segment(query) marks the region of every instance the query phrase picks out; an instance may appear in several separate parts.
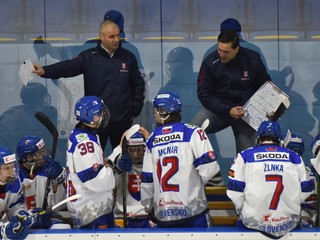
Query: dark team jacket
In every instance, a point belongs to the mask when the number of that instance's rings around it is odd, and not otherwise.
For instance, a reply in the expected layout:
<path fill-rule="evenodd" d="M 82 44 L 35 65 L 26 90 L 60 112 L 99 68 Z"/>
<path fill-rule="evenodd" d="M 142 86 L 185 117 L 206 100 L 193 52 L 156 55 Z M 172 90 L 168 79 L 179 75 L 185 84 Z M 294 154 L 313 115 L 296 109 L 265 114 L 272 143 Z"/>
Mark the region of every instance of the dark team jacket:
<path fill-rule="evenodd" d="M 98 46 L 81 52 L 78 57 L 70 60 L 63 61 L 43 67 L 45 71 L 45 75 L 42 77 L 54 79 L 73 77 L 82 74 L 84 79 L 84 92 L 86 96 L 91 95 L 97 96 L 103 99 L 110 112 L 111 117 L 110 122 L 128 119 L 139 115 L 143 107 L 145 84 L 138 67 L 136 58 L 131 52 L 121 47 L 117 49 L 112 58 L 109 55 L 99 44 Z"/>
<path fill-rule="evenodd" d="M 207 56 L 202 62 L 198 77 L 198 90 L 197 88 L 198 97 L 204 107 L 217 114 L 225 115 L 229 116 L 230 109 L 235 106 L 243 106 L 246 102 L 258 89 L 264 83 L 271 80 L 263 63 L 258 53 L 252 50 L 242 47 L 241 46 L 238 55 L 233 60 L 225 64 L 221 62 L 217 50 Z"/>

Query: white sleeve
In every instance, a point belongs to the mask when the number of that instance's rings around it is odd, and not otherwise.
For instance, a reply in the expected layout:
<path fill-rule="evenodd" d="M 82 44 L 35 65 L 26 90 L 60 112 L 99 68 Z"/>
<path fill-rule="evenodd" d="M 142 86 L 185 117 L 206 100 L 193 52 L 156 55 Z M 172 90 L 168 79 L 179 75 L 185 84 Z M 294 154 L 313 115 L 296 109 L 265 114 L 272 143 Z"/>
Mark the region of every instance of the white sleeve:
<path fill-rule="evenodd" d="M 244 190 L 246 179 L 245 173 L 246 171 L 246 166 L 241 154 L 238 154 L 233 163 L 230 169 L 228 174 L 229 182 L 227 192 L 228 197 L 231 199 L 234 204 L 237 211 L 241 210 L 244 204 L 245 199 Z"/>
<path fill-rule="evenodd" d="M 319 175 L 320 173 L 320 151 L 319 151 L 316 157 L 311 159 L 310 160 L 311 163 L 314 168 L 317 172 Z"/>
<path fill-rule="evenodd" d="M 204 184 L 204 185 L 214 176 L 220 171 L 220 168 L 216 158 L 216 155 L 206 134 L 201 128 L 197 128 L 193 133 L 190 142 L 194 156 L 195 160 L 194 161 L 194 165 L 197 170 L 198 170 Z"/>
<path fill-rule="evenodd" d="M 153 163 L 152 156 L 149 149 L 147 147 L 146 149 L 143 161 L 142 177 L 141 190 L 141 201 L 142 205 L 146 208 L 146 212 L 150 212 L 153 207 L 154 190 L 153 175 L 153 171 L 154 167 Z"/>
<path fill-rule="evenodd" d="M 104 162 L 102 150 L 100 146 L 94 141 L 87 140 L 82 142 L 79 144 L 84 144 L 89 145 L 92 151 L 86 152 L 86 154 L 82 154 L 82 147 L 76 147 L 73 154 L 74 164 L 74 168 L 79 178 L 87 188 L 95 192 L 111 191 L 114 187 L 115 183 L 113 171 L 110 167 L 105 167 Z"/>
<path fill-rule="evenodd" d="M 53 206 L 65 199 L 66 199 L 66 188 L 65 188 L 63 183 L 56 185 L 52 184 L 51 187 L 50 193 L 48 195 L 48 204 L 51 206 Z"/>

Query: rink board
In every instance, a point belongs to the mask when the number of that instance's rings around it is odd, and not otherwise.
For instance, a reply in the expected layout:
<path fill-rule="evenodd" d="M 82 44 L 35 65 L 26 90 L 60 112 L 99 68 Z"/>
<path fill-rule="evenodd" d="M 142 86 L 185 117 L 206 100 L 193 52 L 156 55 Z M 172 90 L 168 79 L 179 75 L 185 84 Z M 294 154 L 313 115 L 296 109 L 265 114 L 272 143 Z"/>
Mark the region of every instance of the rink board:
<path fill-rule="evenodd" d="M 140 240 L 207 240 L 218 239 L 222 240 L 231 239 L 244 240 L 255 239 L 270 239 L 256 231 L 244 230 L 232 227 L 215 227 L 208 229 L 203 229 L 199 228 L 193 229 L 188 228 L 184 229 L 127 229 L 89 230 L 78 229 L 66 230 L 30 230 L 30 234 L 28 235 L 27 240 L 38 240 L 42 239 L 51 240 L 62 240 L 66 239 L 71 240 L 101 240 L 105 239 L 112 240 L 126 240 L 131 239 Z M 280 239 L 310 240 L 313 239 L 320 239 L 320 228 L 312 228 L 314 229 L 300 230 L 296 230 L 289 233 Z"/>

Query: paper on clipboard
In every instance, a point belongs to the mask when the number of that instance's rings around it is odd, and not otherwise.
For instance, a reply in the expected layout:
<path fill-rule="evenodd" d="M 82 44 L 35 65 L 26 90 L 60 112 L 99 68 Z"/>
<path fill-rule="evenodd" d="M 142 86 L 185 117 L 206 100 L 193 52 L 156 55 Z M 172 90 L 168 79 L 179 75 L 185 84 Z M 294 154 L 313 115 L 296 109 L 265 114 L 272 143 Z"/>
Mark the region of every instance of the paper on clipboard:
<path fill-rule="evenodd" d="M 288 95 L 281 90 L 274 84 L 268 81 L 260 87 L 257 91 L 247 102 L 244 106 L 244 109 L 247 110 L 246 114 L 241 118 L 245 121 L 252 127 L 257 131 L 262 121 L 268 120 L 267 114 L 273 114 L 274 116 L 273 121 L 277 120 L 281 115 L 290 105 L 290 101 Z"/>

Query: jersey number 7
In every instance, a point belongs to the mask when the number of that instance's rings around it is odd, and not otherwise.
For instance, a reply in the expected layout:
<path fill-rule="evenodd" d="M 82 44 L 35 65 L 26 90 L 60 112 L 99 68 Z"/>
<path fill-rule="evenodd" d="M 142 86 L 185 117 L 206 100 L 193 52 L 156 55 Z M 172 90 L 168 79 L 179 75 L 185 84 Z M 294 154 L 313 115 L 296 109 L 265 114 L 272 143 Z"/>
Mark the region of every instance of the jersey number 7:
<path fill-rule="evenodd" d="M 280 200 L 280 196 L 282 193 L 284 188 L 283 184 L 282 177 L 281 175 L 267 175 L 266 174 L 265 179 L 267 182 L 274 181 L 277 183 L 276 186 L 274 193 L 269 206 L 269 209 L 276 210 L 278 206 Z"/>

